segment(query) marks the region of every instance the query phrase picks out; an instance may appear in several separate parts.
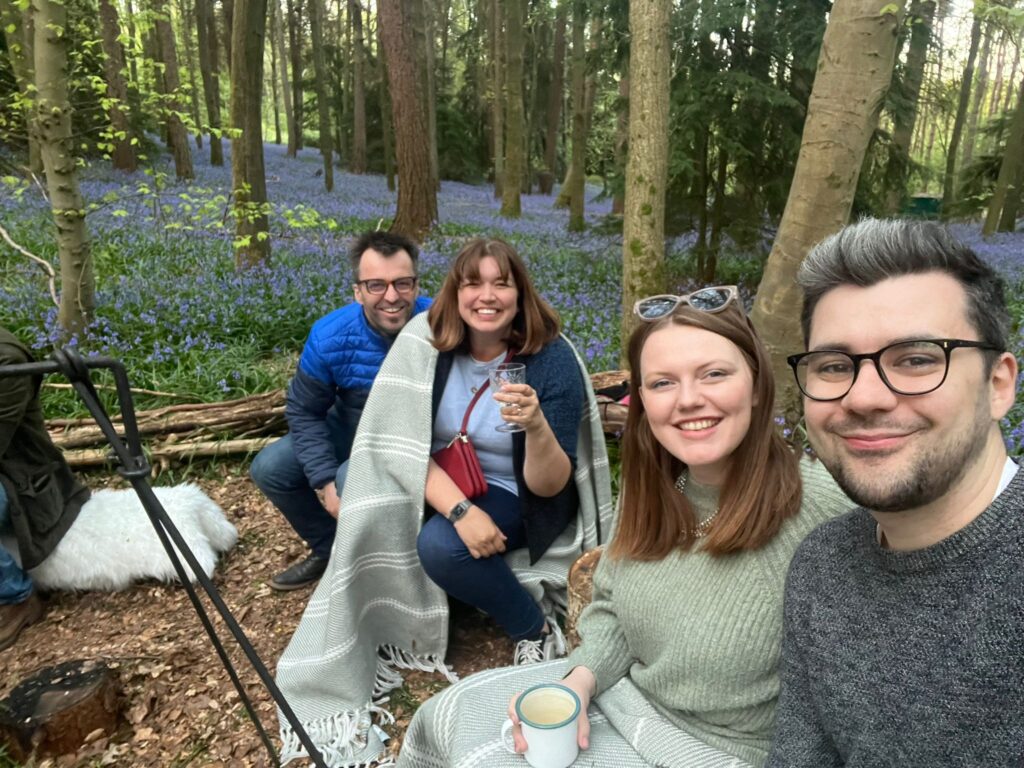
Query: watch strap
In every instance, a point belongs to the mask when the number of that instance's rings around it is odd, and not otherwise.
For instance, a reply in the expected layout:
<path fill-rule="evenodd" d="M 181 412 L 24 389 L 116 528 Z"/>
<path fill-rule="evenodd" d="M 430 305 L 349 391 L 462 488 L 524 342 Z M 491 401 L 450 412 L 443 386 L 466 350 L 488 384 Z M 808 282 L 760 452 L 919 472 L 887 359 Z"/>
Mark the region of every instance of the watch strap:
<path fill-rule="evenodd" d="M 453 506 L 448 515 L 448 520 L 454 524 L 463 517 L 469 510 L 472 504 L 468 499 L 464 499 Z"/>

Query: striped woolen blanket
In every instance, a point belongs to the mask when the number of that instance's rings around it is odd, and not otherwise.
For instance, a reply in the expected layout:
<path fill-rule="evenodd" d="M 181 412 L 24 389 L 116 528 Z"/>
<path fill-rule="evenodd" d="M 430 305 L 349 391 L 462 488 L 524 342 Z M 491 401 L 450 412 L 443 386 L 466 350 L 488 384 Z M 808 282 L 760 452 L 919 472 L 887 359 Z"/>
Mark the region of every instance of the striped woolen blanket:
<path fill-rule="evenodd" d="M 439 693 L 419 708 L 406 733 L 396 768 L 528 768 L 525 758 L 507 751 L 499 735 L 511 697 L 534 685 L 556 682 L 570 671 L 566 659 L 552 662 L 485 671 L 471 676 Z M 588 713 L 591 725 L 590 748 L 580 753 L 573 765 L 598 768 L 752 768 L 748 763 L 708 745 L 677 727 L 626 676 L 591 702 Z"/>
<path fill-rule="evenodd" d="M 329 565 L 277 667 L 277 683 L 329 766 L 364 766 L 381 757 L 385 747 L 371 725 L 373 714 L 384 724 L 392 719 L 383 705 L 388 693 L 402 684 L 399 668 L 440 672 L 454 683 L 456 676 L 444 663 L 448 637 L 448 606 L 446 593 L 429 579 L 418 562 L 416 542 L 423 516 L 425 480 L 431 442 L 432 391 L 437 355 L 424 314 L 413 318 L 396 340 L 376 379 L 362 415 L 349 462 L 338 525 Z M 575 478 L 581 503 L 578 517 L 532 567 L 526 548 L 505 555 L 520 581 L 547 612 L 564 609 L 567 572 L 579 553 L 603 542 L 612 532 L 612 509 L 608 461 L 597 406 L 585 367 L 577 353 L 587 397 L 579 430 Z M 280 716 L 283 762 L 305 755 L 305 751 L 285 719 Z"/>

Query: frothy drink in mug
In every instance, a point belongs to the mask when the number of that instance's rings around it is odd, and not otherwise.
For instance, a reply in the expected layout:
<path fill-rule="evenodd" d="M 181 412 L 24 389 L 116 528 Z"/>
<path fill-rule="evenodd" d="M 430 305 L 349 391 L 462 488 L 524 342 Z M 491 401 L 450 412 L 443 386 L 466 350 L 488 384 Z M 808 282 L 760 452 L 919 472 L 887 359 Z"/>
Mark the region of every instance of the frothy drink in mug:
<path fill-rule="evenodd" d="M 528 747 L 524 757 L 532 768 L 567 768 L 578 756 L 577 722 L 581 709 L 581 702 L 575 693 L 567 687 L 559 684 L 542 684 L 526 690 L 519 698 L 515 706 Z M 513 725 L 511 720 L 506 720 L 502 730 L 502 737 L 507 750 L 515 751 L 509 733 Z"/>

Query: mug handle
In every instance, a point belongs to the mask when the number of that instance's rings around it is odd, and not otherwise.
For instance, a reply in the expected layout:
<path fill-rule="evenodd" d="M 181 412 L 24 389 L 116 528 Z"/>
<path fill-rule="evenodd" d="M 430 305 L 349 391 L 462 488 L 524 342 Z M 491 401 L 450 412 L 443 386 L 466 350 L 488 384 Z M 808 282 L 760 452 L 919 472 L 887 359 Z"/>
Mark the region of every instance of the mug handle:
<path fill-rule="evenodd" d="M 501 740 L 503 745 L 507 751 L 516 754 L 514 741 L 510 743 L 509 738 L 510 732 L 514 725 L 513 721 L 510 719 L 506 719 L 501 730 Z"/>

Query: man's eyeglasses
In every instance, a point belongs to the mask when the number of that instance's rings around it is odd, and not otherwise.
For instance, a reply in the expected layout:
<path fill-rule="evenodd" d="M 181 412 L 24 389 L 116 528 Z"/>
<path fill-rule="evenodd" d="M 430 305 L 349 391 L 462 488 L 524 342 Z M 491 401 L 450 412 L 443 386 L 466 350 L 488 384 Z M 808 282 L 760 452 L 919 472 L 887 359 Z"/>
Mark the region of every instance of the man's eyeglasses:
<path fill-rule="evenodd" d="M 418 280 L 418 277 L 403 277 L 390 281 L 379 279 L 358 280 L 356 284 L 362 287 L 368 294 L 378 295 L 386 293 L 389 286 L 393 286 L 398 293 L 409 293 L 414 290 Z"/>
<path fill-rule="evenodd" d="M 682 296 L 672 295 L 659 295 L 637 300 L 632 311 L 644 322 L 655 322 L 673 313 L 681 304 L 685 304 L 697 310 L 710 313 L 718 313 L 727 308 L 729 304 L 738 298 L 738 290 L 736 286 L 718 286 L 704 288 Z"/>
<path fill-rule="evenodd" d="M 832 350 L 820 350 L 789 356 L 786 360 L 792 368 L 800 390 L 809 399 L 817 401 L 833 401 L 841 399 L 850 392 L 865 360 L 872 361 L 880 378 L 891 391 L 897 394 L 910 396 L 927 394 L 939 388 L 947 378 L 952 350 L 960 348 L 972 348 L 996 352 L 1004 351 L 983 342 L 949 339 L 922 339 L 905 341 L 889 345 L 873 353 L 855 354 Z"/>

